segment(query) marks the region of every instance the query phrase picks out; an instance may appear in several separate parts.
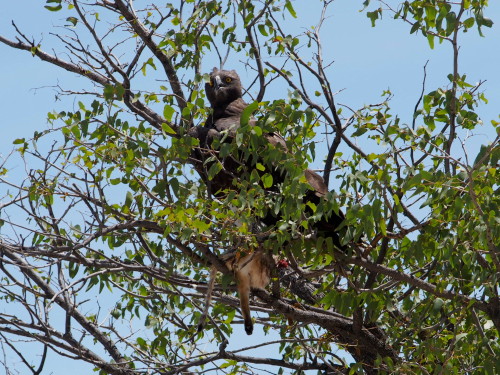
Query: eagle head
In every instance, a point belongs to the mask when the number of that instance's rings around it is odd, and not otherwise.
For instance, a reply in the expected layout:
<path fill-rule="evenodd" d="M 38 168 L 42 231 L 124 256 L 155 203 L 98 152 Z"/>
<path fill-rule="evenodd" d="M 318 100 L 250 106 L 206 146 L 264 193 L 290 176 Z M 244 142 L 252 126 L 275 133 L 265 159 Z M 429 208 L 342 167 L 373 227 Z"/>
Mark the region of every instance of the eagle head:
<path fill-rule="evenodd" d="M 235 70 L 219 70 L 214 68 L 210 75 L 209 80 L 205 85 L 205 89 L 208 100 L 213 108 L 226 105 L 237 99 L 242 97 L 242 90 L 240 78 Z"/>

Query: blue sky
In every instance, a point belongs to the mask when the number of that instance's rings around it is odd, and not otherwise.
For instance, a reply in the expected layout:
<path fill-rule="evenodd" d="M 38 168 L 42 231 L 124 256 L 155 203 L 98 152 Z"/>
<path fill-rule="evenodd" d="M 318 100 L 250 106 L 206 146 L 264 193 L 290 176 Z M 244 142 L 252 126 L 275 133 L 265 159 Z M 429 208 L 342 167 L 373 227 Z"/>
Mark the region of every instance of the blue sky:
<path fill-rule="evenodd" d="M 430 49 L 425 38 L 415 35 L 410 35 L 408 26 L 392 19 L 387 13 L 374 29 L 364 14 L 359 12 L 362 7 L 362 0 L 336 0 L 331 8 L 322 36 L 325 48 L 325 60 L 335 60 L 328 74 L 336 90 L 341 91 L 336 98 L 338 103 L 357 108 L 365 104 L 380 102 L 382 91 L 389 89 L 393 92 L 392 109 L 407 123 L 411 121 L 411 115 L 421 89 L 424 64 L 429 61 L 427 68 L 427 91 L 446 85 L 448 81 L 446 75 L 452 71 L 451 48 L 445 44 L 436 44 L 435 50 Z M 62 97 L 56 101 L 56 84 L 64 88 L 77 90 L 88 85 L 85 80 L 38 60 L 28 53 L 0 45 L 0 82 L 2 89 L 0 106 L 3 135 L 0 139 L 0 157 L 8 156 L 15 138 L 31 137 L 34 131 L 46 129 L 46 112 L 72 109 L 75 103 L 75 97 Z M 475 29 L 462 36 L 460 54 L 460 72 L 467 74 L 470 82 L 487 80 L 483 87 L 489 103 L 481 107 L 479 111 L 485 125 L 475 131 L 476 136 L 471 139 L 469 146 L 474 156 L 481 144 L 486 144 L 494 133 L 489 120 L 498 119 L 500 111 L 500 2 L 493 0 L 486 14 L 496 22 L 492 29 L 484 29 L 485 38 L 479 37 Z M 61 21 L 61 14 L 44 11 L 43 2 L 35 0 L 23 0 L 22 4 L 12 1 L 4 3 L 0 15 L 0 34 L 12 39 L 16 36 L 10 20 L 15 20 L 19 28 L 28 36 L 34 36 L 37 41 L 43 36 L 43 42 L 51 43 L 55 40 L 48 32 L 58 32 L 52 28 Z M 295 1 L 299 19 L 289 24 L 298 34 L 301 29 L 317 23 L 318 10 L 309 1 Z M 74 364 L 66 360 L 55 360 L 55 356 L 51 356 L 47 373 L 58 375 L 67 374 L 70 369 L 75 373 Z M 9 164 L 13 169 L 10 175 L 12 179 L 20 178 L 24 171 L 23 164 L 12 159 Z M 269 96 L 279 97 L 282 92 L 268 92 Z M 242 76 L 243 83 L 248 83 L 248 77 Z M 88 368 L 78 363 L 78 369 Z M 320 167 L 321 159 L 315 163 Z"/>
<path fill-rule="evenodd" d="M 338 0 L 333 3 L 322 32 L 325 60 L 335 60 L 328 73 L 335 89 L 341 91 L 336 98 L 338 104 L 345 104 L 353 108 L 358 108 L 365 104 L 380 102 L 382 90 L 390 89 L 394 95 L 391 105 L 394 111 L 406 122 L 410 122 L 413 109 L 421 88 L 424 64 L 429 60 L 427 71 L 427 91 L 447 84 L 446 75 L 452 71 L 450 45 L 437 44 L 434 50 L 429 49 L 425 38 L 408 32 L 408 25 L 392 19 L 387 12 L 374 29 L 365 14 L 360 12 L 362 1 Z M 55 85 L 70 89 L 88 87 L 87 81 L 43 62 L 23 51 L 15 50 L 0 44 L 0 80 L 3 90 L 1 105 L 4 134 L 0 141 L 0 155 L 5 155 L 10 151 L 12 139 L 30 137 L 34 131 L 46 128 L 46 112 L 72 109 L 76 99 L 62 96 L 57 102 Z M 461 36 L 460 72 L 467 74 L 470 82 L 487 79 L 483 87 L 490 103 L 480 108 L 479 113 L 487 125 L 491 119 L 497 119 L 500 106 L 500 71 L 497 66 L 500 56 L 500 42 L 499 21 L 490 29 L 484 29 L 485 38 L 479 37 L 475 29 Z M 10 21 L 13 20 L 27 36 L 33 36 L 45 45 L 49 45 L 57 40 L 49 34 L 58 30 L 53 28 L 66 18 L 60 13 L 47 12 L 38 0 L 25 0 L 21 8 L 17 2 L 6 2 L 0 14 L 0 34 L 13 38 L 15 33 Z M 291 22 L 289 31 L 297 33 L 316 23 L 319 7 L 311 5 L 316 3 L 295 1 L 299 18 Z M 493 132 L 486 125 L 483 132 L 478 129 L 475 143 L 486 143 Z M 500 14 L 500 3 L 492 2 L 486 15 L 494 19 Z M 268 92 L 268 98 L 280 96 L 282 92 Z M 248 83 L 249 78 L 242 76 L 243 84 Z M 226 63 L 227 68 L 233 67 Z"/>

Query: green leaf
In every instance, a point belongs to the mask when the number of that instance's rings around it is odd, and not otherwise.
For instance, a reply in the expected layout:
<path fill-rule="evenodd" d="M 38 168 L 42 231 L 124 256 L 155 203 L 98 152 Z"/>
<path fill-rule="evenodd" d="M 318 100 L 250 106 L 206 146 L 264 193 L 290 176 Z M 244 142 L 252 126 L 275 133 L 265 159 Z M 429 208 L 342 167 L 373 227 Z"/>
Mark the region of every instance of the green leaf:
<path fill-rule="evenodd" d="M 237 361 L 235 360 L 226 360 L 226 362 L 220 365 L 220 368 L 226 368 L 231 366 L 235 366 L 237 365 Z"/>
<path fill-rule="evenodd" d="M 437 298 L 434 300 L 433 307 L 433 311 L 435 312 L 439 312 L 444 304 L 444 302 L 441 298 Z"/>
<path fill-rule="evenodd" d="M 258 136 L 261 136 L 263 132 L 262 133 L 262 129 L 259 126 L 255 125 L 256 126 L 252 127 L 252 132 Z"/>
<path fill-rule="evenodd" d="M 427 37 L 429 45 L 431 49 L 434 49 L 434 35 L 428 34 L 427 33 Z"/>
<path fill-rule="evenodd" d="M 176 196 L 180 195 L 179 194 L 179 190 L 180 186 L 179 182 L 177 178 L 174 178 L 170 179 L 169 183 L 172 188 L 173 191 Z"/>
<path fill-rule="evenodd" d="M 266 30 L 265 25 L 261 24 L 259 24 L 258 27 L 260 33 L 264 36 L 268 36 L 268 34 Z"/>
<path fill-rule="evenodd" d="M 471 17 L 467 19 L 463 22 L 463 24 L 467 29 L 472 27 L 474 25 L 475 21 L 474 17 Z"/>
<path fill-rule="evenodd" d="M 79 270 L 79 266 L 78 263 L 71 262 L 70 261 L 68 265 L 69 275 L 72 279 L 73 278 L 77 275 Z"/>
<path fill-rule="evenodd" d="M 412 27 L 410 31 L 410 34 L 412 34 L 416 32 L 420 27 L 420 22 L 415 22 Z"/>
<path fill-rule="evenodd" d="M 157 70 L 156 65 L 155 66 L 153 58 L 149 58 L 143 65 L 141 69 L 142 72 L 145 77 L 146 75 L 146 67 L 147 65 L 151 66 L 154 70 Z"/>
<path fill-rule="evenodd" d="M 70 128 L 71 132 L 77 140 L 81 138 L 81 132 L 79 127 L 77 126 L 79 125 L 75 125 Z"/>
<path fill-rule="evenodd" d="M 493 26 L 494 22 L 489 18 L 486 18 L 486 17 L 482 19 L 482 21 L 481 25 L 490 28 Z"/>
<path fill-rule="evenodd" d="M 50 11 L 58 11 L 62 9 L 61 0 L 47 0 L 46 3 L 47 4 L 59 4 L 55 6 L 46 5 L 45 8 Z"/>
<path fill-rule="evenodd" d="M 46 204 L 50 206 L 54 204 L 54 198 L 53 194 L 46 194 L 45 196 L 44 194 L 44 199 Z"/>
<path fill-rule="evenodd" d="M 144 338 L 138 337 L 136 340 L 138 345 L 143 349 L 147 349 L 148 348 L 148 344 L 147 344 L 146 340 L 142 339 Z"/>
<path fill-rule="evenodd" d="M 263 183 L 263 187 L 267 189 L 268 188 L 270 188 L 273 184 L 273 177 L 268 172 L 261 177 L 261 179 Z"/>
<path fill-rule="evenodd" d="M 199 220 L 195 220 L 193 223 L 194 227 L 201 233 L 202 233 L 208 230 L 210 226 L 210 223 Z"/>
<path fill-rule="evenodd" d="M 217 162 L 214 162 L 210 167 L 208 171 L 208 179 L 211 180 L 222 170 L 222 166 L 221 163 Z"/>
<path fill-rule="evenodd" d="M 164 118 L 169 122 L 171 121 L 172 117 L 175 112 L 175 110 L 172 106 L 168 105 L 165 105 L 164 107 L 163 114 Z"/>
<path fill-rule="evenodd" d="M 175 26 L 179 25 L 181 21 L 179 17 L 174 17 L 171 21 L 171 23 Z"/>
<path fill-rule="evenodd" d="M 113 100 L 114 98 L 114 86 L 112 85 L 105 85 L 103 92 L 103 93 L 105 100 Z"/>
<path fill-rule="evenodd" d="M 384 219 L 381 219 L 379 223 L 380 227 L 380 230 L 383 236 L 387 236 L 386 223 Z"/>
<path fill-rule="evenodd" d="M 124 204 L 125 207 L 130 207 L 133 201 L 133 196 L 131 192 L 129 191 L 127 191 Z"/>
<path fill-rule="evenodd" d="M 174 129 L 170 127 L 167 123 L 162 123 L 161 126 L 162 126 L 162 130 L 167 134 L 173 134 L 173 135 L 177 134 Z"/>
<path fill-rule="evenodd" d="M 426 6 L 425 9 L 425 19 L 428 26 L 433 27 L 435 26 L 436 22 L 437 11 L 435 7 L 433 6 Z"/>
<path fill-rule="evenodd" d="M 447 35 L 450 35 L 455 29 L 457 25 L 457 20 L 455 12 L 449 12 L 446 16 L 446 23 L 447 21 L 446 27 L 446 31 Z"/>
<path fill-rule="evenodd" d="M 119 100 L 123 100 L 123 97 L 125 93 L 125 89 L 121 84 L 117 84 L 114 89 L 116 98 Z"/>
<path fill-rule="evenodd" d="M 241 126 L 243 126 L 248 125 L 248 124 L 253 112 L 257 109 L 259 104 L 257 102 L 253 102 L 244 109 L 240 118 L 240 122 Z"/>
<path fill-rule="evenodd" d="M 377 10 L 371 12 L 367 12 L 367 16 L 371 21 L 372 27 L 375 27 L 375 23 L 381 13 L 381 9 L 377 9 Z"/>
<path fill-rule="evenodd" d="M 77 22 L 78 24 L 78 19 L 74 17 L 69 17 L 65 20 L 69 22 L 74 26 L 76 26 Z"/>
<path fill-rule="evenodd" d="M 285 4 L 285 7 L 292 16 L 293 18 L 297 18 L 297 16 L 296 12 L 293 7 L 290 1 L 288 0 L 287 0 Z"/>
<path fill-rule="evenodd" d="M 480 150 L 475 159 L 474 164 L 475 165 L 480 161 L 481 161 L 486 154 L 488 150 L 488 147 L 484 145 L 481 145 Z M 487 162 L 487 158 L 485 158 L 485 162 Z"/>
<path fill-rule="evenodd" d="M 30 52 L 32 53 L 32 56 L 35 56 L 40 49 L 38 48 L 41 46 L 37 45 L 39 46 L 35 46 L 30 48 Z"/>

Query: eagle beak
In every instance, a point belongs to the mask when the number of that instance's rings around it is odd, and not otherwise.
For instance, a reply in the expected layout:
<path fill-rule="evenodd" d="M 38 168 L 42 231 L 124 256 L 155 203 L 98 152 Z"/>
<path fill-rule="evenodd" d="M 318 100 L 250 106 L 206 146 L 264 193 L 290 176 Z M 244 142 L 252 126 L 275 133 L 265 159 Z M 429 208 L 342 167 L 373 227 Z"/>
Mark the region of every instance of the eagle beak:
<path fill-rule="evenodd" d="M 223 86 L 222 82 L 219 76 L 217 76 L 219 75 L 215 76 L 214 83 L 215 89 L 218 90 Z"/>

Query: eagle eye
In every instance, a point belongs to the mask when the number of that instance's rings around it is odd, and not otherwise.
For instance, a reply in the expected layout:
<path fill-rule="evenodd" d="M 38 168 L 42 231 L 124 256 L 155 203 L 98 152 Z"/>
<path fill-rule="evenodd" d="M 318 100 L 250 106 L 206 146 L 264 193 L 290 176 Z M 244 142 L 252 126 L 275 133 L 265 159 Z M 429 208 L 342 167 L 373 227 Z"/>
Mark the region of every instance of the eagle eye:
<path fill-rule="evenodd" d="M 228 84 L 229 83 L 233 80 L 229 77 L 226 77 L 225 80 Z"/>

